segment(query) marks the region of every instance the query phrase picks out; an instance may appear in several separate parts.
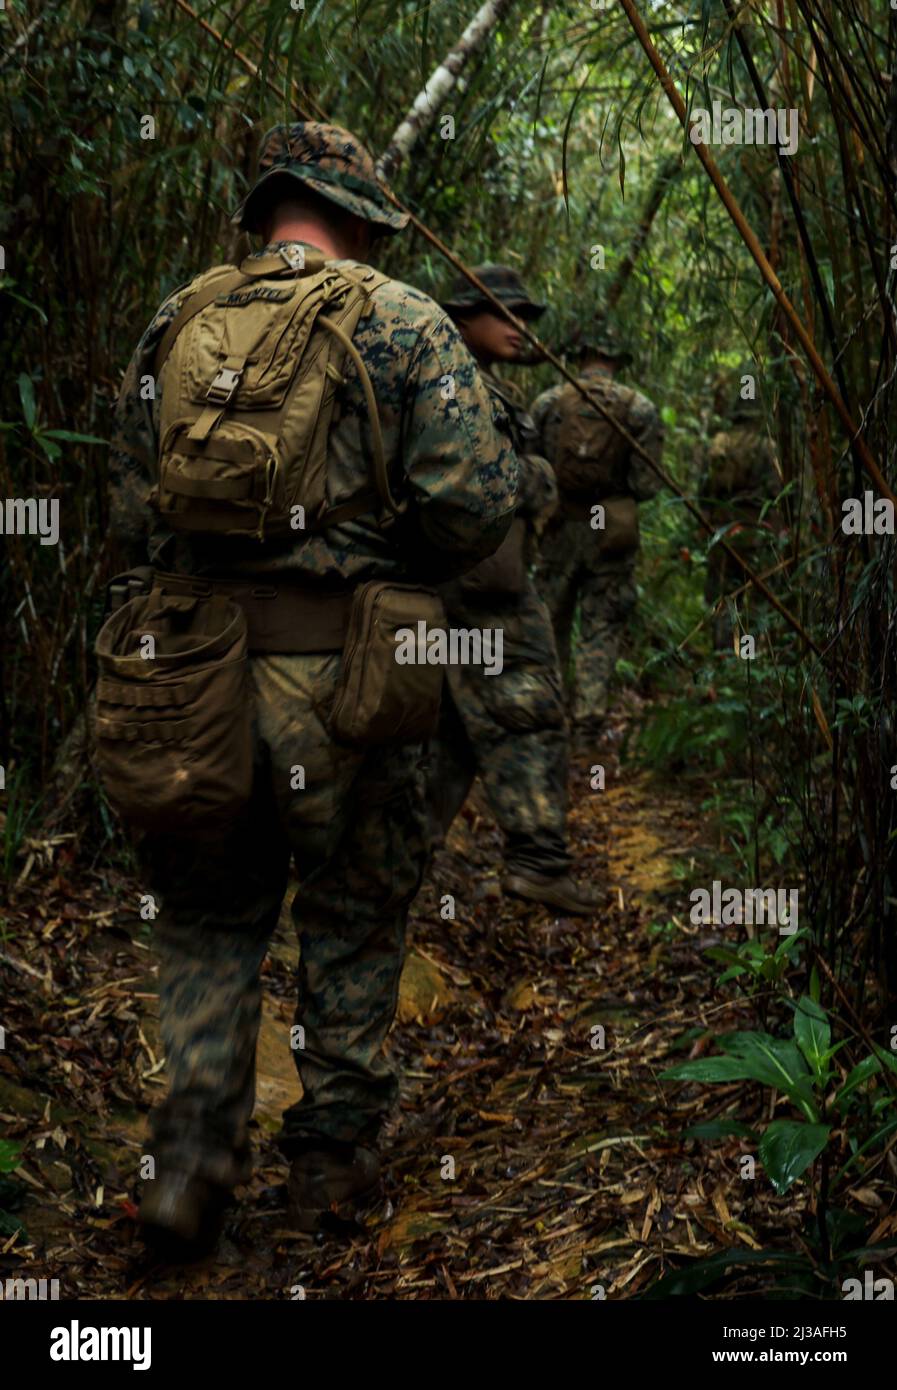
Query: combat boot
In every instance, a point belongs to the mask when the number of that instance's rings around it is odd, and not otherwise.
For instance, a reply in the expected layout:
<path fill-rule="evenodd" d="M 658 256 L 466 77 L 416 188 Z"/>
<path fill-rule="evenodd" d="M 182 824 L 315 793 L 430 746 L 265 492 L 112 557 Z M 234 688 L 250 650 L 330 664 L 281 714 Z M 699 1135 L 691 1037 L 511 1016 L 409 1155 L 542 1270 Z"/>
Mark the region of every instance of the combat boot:
<path fill-rule="evenodd" d="M 570 874 L 555 876 L 544 875 L 529 871 L 515 871 L 504 878 L 502 887 L 506 893 L 556 908 L 562 912 L 577 915 L 597 915 L 603 902 L 601 892 L 575 881 Z"/>
<path fill-rule="evenodd" d="M 311 1142 L 292 1160 L 288 1185 L 290 1222 L 297 1230 L 315 1232 L 350 1221 L 355 1213 L 355 1208 L 378 1191 L 380 1179 L 380 1164 L 376 1153 L 362 1145 L 321 1140 L 319 1144 Z"/>
<path fill-rule="evenodd" d="M 144 1241 L 159 1256 L 179 1263 L 202 1257 L 214 1247 L 221 1229 L 224 1212 L 231 1195 L 227 1190 L 198 1177 L 175 1171 L 164 1172 L 150 1182 L 140 1204 L 139 1215 Z"/>

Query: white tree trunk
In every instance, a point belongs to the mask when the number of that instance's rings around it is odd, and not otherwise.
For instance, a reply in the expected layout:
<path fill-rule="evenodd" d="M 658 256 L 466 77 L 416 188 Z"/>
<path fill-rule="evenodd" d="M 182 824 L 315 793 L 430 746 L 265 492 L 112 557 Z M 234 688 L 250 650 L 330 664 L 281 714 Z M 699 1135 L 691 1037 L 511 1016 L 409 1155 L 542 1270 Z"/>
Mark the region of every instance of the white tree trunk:
<path fill-rule="evenodd" d="M 432 125 L 457 83 L 459 77 L 468 60 L 482 48 L 501 19 L 511 6 L 514 0 L 486 0 L 465 30 L 457 44 L 433 73 L 424 88 L 417 97 L 407 115 L 397 128 L 377 166 L 378 175 L 385 181 L 389 182 L 420 136 Z"/>

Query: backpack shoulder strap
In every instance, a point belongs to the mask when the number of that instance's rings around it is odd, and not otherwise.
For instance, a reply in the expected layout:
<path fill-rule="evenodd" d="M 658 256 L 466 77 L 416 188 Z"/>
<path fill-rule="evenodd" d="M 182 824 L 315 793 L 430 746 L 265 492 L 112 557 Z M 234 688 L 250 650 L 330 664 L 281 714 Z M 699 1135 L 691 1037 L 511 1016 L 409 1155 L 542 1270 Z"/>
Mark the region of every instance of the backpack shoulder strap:
<path fill-rule="evenodd" d="M 260 256 L 248 256 L 238 268 L 228 264 L 203 276 L 203 282 L 185 301 L 166 329 L 157 347 L 154 359 L 154 375 L 157 379 L 177 337 L 188 322 L 210 304 L 220 294 L 227 294 L 258 278 L 275 276 L 294 277 L 302 273 L 312 274 L 324 268 L 324 256 L 307 257 L 301 264 L 295 264 L 286 256 L 279 253 L 272 253 Z"/>
<path fill-rule="evenodd" d="M 385 512 L 393 519 L 399 514 L 399 508 L 390 489 L 387 464 L 377 403 L 372 382 L 363 360 L 348 333 L 328 316 L 321 315 L 318 320 L 339 342 L 354 364 L 364 393 L 370 422 L 373 459 L 373 471 L 376 494 Z M 365 302 L 361 314 L 369 313 L 371 294 L 375 289 L 389 281 L 389 277 L 369 267 L 353 266 L 351 270 L 340 265 L 334 268 L 363 294 Z M 361 514 L 370 507 L 372 496 L 369 488 L 364 493 L 327 513 L 324 524 L 331 525 Z"/>
<path fill-rule="evenodd" d="M 168 325 L 156 349 L 154 360 L 154 376 L 157 380 L 176 338 L 189 321 L 211 303 L 221 293 L 227 293 L 238 288 L 249 281 L 250 277 L 234 267 L 222 267 L 223 273 L 219 275 L 210 275 L 199 288 L 188 296 L 178 312 Z"/>

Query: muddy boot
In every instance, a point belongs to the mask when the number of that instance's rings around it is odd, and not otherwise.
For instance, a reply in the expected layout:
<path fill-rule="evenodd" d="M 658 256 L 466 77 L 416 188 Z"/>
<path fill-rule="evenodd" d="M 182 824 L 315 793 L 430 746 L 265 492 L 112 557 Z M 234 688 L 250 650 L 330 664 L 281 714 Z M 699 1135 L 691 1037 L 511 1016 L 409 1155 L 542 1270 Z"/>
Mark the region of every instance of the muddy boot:
<path fill-rule="evenodd" d="M 149 1183 L 139 1209 L 139 1218 L 144 1241 L 159 1257 L 176 1262 L 184 1262 L 202 1257 L 213 1249 L 221 1229 L 225 1209 L 230 1199 L 228 1191 L 201 1178 L 169 1170 Z"/>
<path fill-rule="evenodd" d="M 558 876 L 541 875 L 531 871 L 515 871 L 507 875 L 503 881 L 503 888 L 506 893 L 558 909 L 563 913 L 596 916 L 603 902 L 603 895 L 597 890 L 579 883 L 569 874 Z"/>
<path fill-rule="evenodd" d="M 328 1229 L 336 1230 L 352 1221 L 356 1207 L 375 1194 L 379 1188 L 380 1162 L 372 1150 L 356 1144 L 321 1141 L 309 1141 L 308 1146 L 292 1160 L 288 1185 L 290 1222 L 296 1230 L 311 1232 Z"/>

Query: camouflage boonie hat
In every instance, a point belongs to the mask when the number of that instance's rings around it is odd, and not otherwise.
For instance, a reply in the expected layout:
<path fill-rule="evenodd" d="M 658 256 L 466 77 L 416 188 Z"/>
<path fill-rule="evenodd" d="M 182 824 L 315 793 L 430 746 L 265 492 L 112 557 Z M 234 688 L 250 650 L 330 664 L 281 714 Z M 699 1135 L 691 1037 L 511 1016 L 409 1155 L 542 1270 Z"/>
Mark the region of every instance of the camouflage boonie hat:
<path fill-rule="evenodd" d="M 530 296 L 518 272 L 510 266 L 490 263 L 473 268 L 473 272 L 490 291 L 518 317 L 524 320 L 537 320 L 545 311 L 547 306 L 535 302 Z M 450 314 L 475 310 L 494 312 L 494 306 L 463 275 L 459 275 L 452 284 L 449 297 L 442 302 L 442 307 Z"/>
<path fill-rule="evenodd" d="M 279 125 L 268 131 L 261 142 L 256 182 L 231 218 L 232 224 L 247 232 L 258 232 L 258 191 L 273 177 L 286 174 L 293 177 L 316 193 L 375 226 L 383 234 L 393 234 L 407 227 L 409 217 L 390 206 L 377 183 L 374 161 L 366 148 L 348 131 L 336 126 L 314 122 L 299 122 L 289 126 Z"/>
<path fill-rule="evenodd" d="M 633 360 L 632 353 L 622 346 L 616 333 L 612 328 L 599 323 L 586 327 L 574 329 L 568 340 L 567 354 L 577 360 L 590 356 L 601 356 L 624 367 Z"/>

